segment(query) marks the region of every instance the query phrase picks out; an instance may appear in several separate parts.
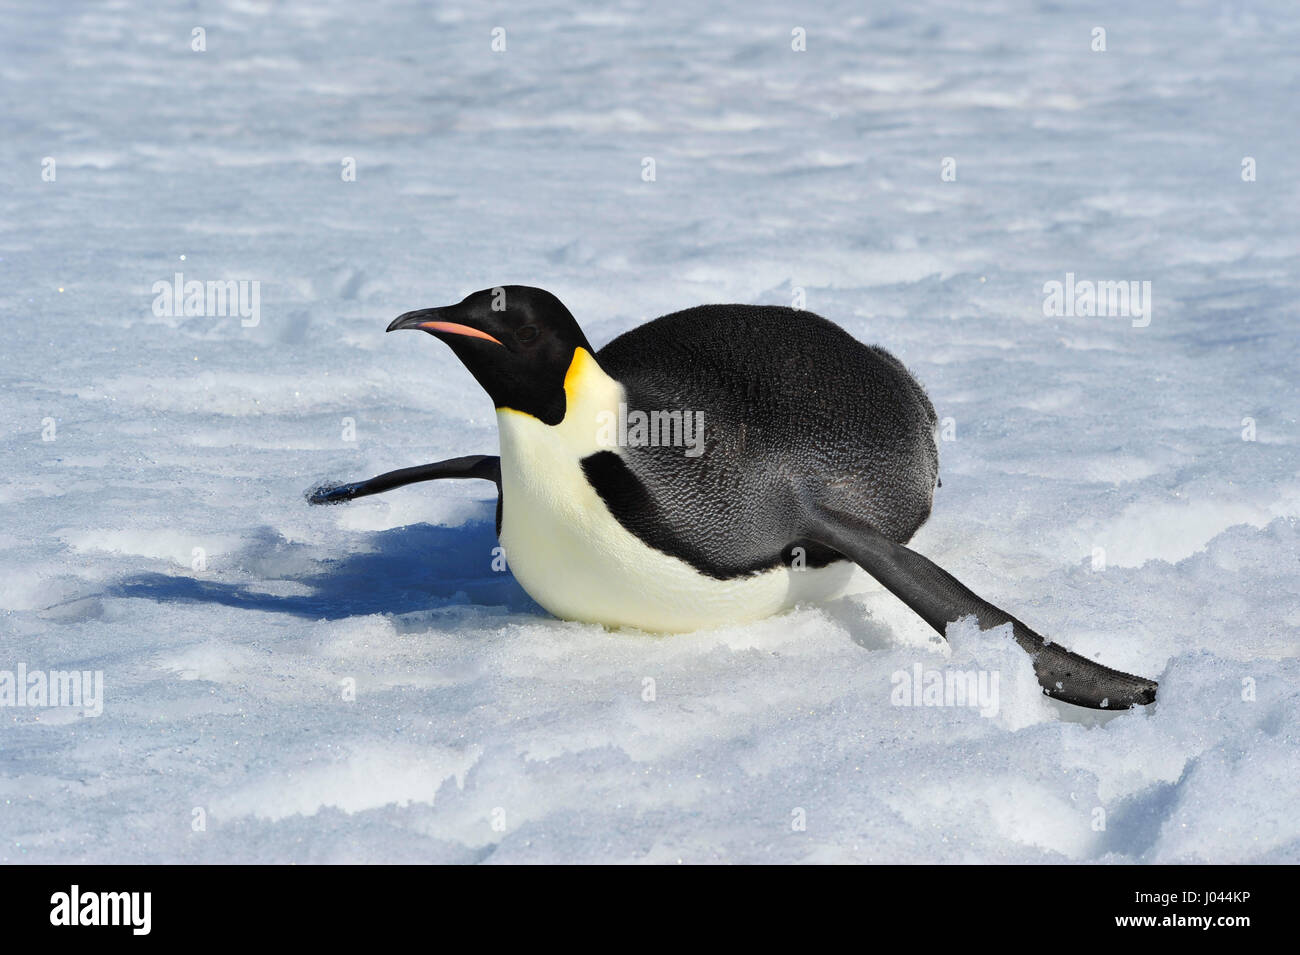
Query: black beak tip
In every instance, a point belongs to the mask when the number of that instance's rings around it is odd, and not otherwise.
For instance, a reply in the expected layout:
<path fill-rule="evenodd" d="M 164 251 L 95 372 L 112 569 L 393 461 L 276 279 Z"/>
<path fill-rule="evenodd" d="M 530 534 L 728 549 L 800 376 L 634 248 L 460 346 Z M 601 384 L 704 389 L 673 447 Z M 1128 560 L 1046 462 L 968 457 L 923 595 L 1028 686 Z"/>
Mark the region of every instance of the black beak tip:
<path fill-rule="evenodd" d="M 399 316 L 390 322 L 385 331 L 390 332 L 406 328 L 412 327 L 420 321 L 420 316 L 418 312 L 407 312 Z"/>

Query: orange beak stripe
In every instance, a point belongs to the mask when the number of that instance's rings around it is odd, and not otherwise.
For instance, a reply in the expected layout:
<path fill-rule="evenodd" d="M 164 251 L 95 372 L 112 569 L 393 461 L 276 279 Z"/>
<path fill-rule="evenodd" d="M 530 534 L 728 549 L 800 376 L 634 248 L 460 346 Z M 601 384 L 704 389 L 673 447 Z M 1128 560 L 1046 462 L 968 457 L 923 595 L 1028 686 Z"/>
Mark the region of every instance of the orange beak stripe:
<path fill-rule="evenodd" d="M 456 323 L 435 321 L 421 323 L 417 327 L 422 329 L 483 339 L 502 345 L 500 341 L 491 335 L 466 325 Z"/>

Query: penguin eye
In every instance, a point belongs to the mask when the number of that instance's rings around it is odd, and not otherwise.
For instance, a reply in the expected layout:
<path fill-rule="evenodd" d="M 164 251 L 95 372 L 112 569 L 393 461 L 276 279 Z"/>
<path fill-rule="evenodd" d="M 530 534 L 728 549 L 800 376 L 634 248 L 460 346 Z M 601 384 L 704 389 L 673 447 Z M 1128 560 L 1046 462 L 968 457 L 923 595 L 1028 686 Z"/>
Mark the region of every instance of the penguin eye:
<path fill-rule="evenodd" d="M 521 342 L 528 342 L 536 338 L 538 334 L 538 328 L 534 325 L 525 325 L 516 330 L 516 338 Z"/>

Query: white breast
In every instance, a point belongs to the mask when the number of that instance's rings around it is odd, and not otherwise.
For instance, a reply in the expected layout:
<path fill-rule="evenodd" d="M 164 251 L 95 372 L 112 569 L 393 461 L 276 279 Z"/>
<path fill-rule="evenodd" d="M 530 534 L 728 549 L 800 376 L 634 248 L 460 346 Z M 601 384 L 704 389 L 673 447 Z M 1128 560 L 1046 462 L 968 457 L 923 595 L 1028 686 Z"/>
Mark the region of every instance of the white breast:
<path fill-rule="evenodd" d="M 648 546 L 618 523 L 583 475 L 580 459 L 601 450 L 615 450 L 598 442 L 601 411 L 616 413 L 623 389 L 580 349 L 565 384 L 569 400 L 566 415 L 560 425 L 550 426 L 532 416 L 508 409 L 498 410 L 502 477 L 503 515 L 500 539 L 510 568 L 529 595 L 550 612 L 561 618 L 666 632 L 677 632 L 746 621 L 767 616 L 800 602 L 822 599 L 844 592 L 853 576 L 854 566 L 846 561 L 824 568 L 795 571 L 784 567 L 724 582 L 702 574 L 683 561 Z"/>

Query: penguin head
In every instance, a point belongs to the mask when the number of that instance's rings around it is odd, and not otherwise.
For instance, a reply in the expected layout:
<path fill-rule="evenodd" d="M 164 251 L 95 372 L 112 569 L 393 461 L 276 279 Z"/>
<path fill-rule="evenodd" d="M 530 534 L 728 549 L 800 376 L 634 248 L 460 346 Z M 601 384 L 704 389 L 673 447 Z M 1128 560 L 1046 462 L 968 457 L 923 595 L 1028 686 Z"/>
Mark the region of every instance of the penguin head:
<path fill-rule="evenodd" d="M 539 287 L 506 286 L 474 292 L 455 305 L 406 312 L 391 322 L 386 331 L 419 328 L 446 343 L 490 396 L 498 409 L 509 408 L 535 417 L 552 426 L 563 420 L 566 408 L 565 378 L 578 349 L 592 350 L 573 316 L 555 296 Z"/>

